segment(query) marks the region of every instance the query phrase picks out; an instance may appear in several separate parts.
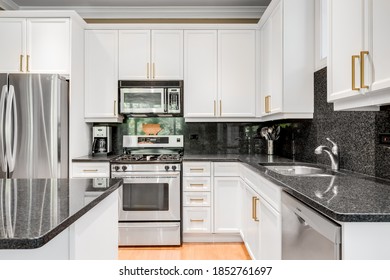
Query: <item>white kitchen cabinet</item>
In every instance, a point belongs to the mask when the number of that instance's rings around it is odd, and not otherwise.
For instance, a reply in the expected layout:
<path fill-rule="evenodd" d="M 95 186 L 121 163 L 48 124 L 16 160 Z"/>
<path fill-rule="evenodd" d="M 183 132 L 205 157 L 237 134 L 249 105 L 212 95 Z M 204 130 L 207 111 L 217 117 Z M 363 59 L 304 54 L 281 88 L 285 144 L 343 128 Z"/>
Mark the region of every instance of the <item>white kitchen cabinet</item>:
<path fill-rule="evenodd" d="M 0 36 L 7 39 L 2 41 L 0 48 L 0 72 L 17 73 L 47 73 L 70 74 L 70 22 L 69 18 L 0 18 Z"/>
<path fill-rule="evenodd" d="M 240 181 L 240 177 L 214 177 L 214 184 L 213 188 L 214 192 L 214 200 L 213 204 L 214 208 L 214 233 L 240 233 L 241 209 L 241 202 L 239 198 L 241 197 Z"/>
<path fill-rule="evenodd" d="M 183 80 L 183 30 L 119 30 L 119 80 Z"/>
<path fill-rule="evenodd" d="M 258 113 L 264 121 L 289 118 L 312 118 L 314 109 L 314 79 L 313 75 L 314 69 L 314 1 L 310 0 L 273 0 L 270 4 L 259 22 L 260 32 L 260 43 L 261 47 L 260 54 L 260 99 L 261 109 Z"/>
<path fill-rule="evenodd" d="M 207 121 L 223 120 L 223 118 L 242 118 L 255 117 L 256 81 L 256 30 L 186 30 L 184 34 L 185 71 L 185 82 L 184 86 L 185 96 L 185 110 L 184 115 L 187 121 L 195 121 L 201 119 Z"/>
<path fill-rule="evenodd" d="M 89 162 L 73 162 L 72 167 L 72 178 L 106 178 L 110 177 L 110 166 L 109 162 L 95 162 L 91 161 Z"/>
<path fill-rule="evenodd" d="M 328 102 L 334 102 L 334 110 L 379 110 L 379 106 L 390 103 L 390 68 L 387 63 L 390 59 L 389 49 L 390 43 L 386 26 L 390 24 L 389 14 L 390 10 L 390 2 L 385 0 L 378 0 L 338 1 L 330 0 L 328 5 L 329 15 L 329 31 L 330 45 L 328 57 Z M 348 21 L 344 20 L 348 14 Z"/>
<path fill-rule="evenodd" d="M 211 233 L 211 207 L 183 207 L 183 233 Z"/>
<path fill-rule="evenodd" d="M 118 112 L 118 30 L 86 30 L 85 33 L 85 122 L 122 122 L 123 118 Z"/>
<path fill-rule="evenodd" d="M 210 177 L 211 175 L 211 162 L 197 161 L 189 161 L 184 163 L 183 164 L 183 176 L 186 177 L 190 176 L 191 177 L 196 177 L 200 176 L 203 177 Z"/>

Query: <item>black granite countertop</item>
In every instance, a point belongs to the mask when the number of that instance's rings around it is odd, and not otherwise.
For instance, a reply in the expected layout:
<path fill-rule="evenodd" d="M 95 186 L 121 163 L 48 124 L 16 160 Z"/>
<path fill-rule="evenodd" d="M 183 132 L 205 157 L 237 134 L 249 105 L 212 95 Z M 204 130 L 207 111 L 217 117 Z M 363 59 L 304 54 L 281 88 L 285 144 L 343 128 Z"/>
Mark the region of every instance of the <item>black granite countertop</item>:
<path fill-rule="evenodd" d="M 295 164 L 299 163 L 285 158 L 276 156 L 260 155 L 185 155 L 183 161 L 238 161 L 243 163 L 269 180 L 283 188 L 283 190 L 289 193 L 313 208 L 334 220 L 340 222 L 390 222 L 390 181 L 388 180 L 363 175 L 346 170 L 341 170 L 335 173 L 330 170 L 330 166 L 316 165 L 322 167 L 327 168 L 327 174 L 332 175 L 321 177 L 297 176 L 290 176 L 282 175 L 272 171 L 258 163 L 278 163 L 289 162 Z"/>
<path fill-rule="evenodd" d="M 98 156 L 86 155 L 81 157 L 75 158 L 72 159 L 72 162 L 109 162 L 113 159 L 119 156 L 120 155 L 114 154 L 113 155 L 103 156 Z"/>
<path fill-rule="evenodd" d="M 0 249 L 32 249 L 40 247 L 44 245 L 64 230 L 90 210 L 96 205 L 122 185 L 122 180 L 118 179 L 94 178 L 96 179 L 0 179 Z"/>

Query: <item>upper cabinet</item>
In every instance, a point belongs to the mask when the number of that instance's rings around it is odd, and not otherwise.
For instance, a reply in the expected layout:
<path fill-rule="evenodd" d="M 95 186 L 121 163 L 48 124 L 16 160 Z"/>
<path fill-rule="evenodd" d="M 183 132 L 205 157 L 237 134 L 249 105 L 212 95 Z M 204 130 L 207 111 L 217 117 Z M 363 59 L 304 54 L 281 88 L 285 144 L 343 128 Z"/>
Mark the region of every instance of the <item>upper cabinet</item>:
<path fill-rule="evenodd" d="M 184 98 L 185 102 L 184 113 L 186 120 L 193 120 L 198 121 L 201 117 L 203 121 L 232 120 L 231 118 L 236 118 L 255 117 L 256 69 L 256 30 L 187 30 L 184 33 L 184 77 L 185 81 L 184 86 Z"/>
<path fill-rule="evenodd" d="M 183 80 L 183 30 L 119 30 L 119 80 Z"/>
<path fill-rule="evenodd" d="M 264 121 L 289 118 L 312 118 L 314 109 L 314 79 L 313 75 L 314 69 L 314 1 L 310 0 L 273 0 L 259 22 L 260 30 L 260 98 L 258 102 L 261 106 L 258 113 Z"/>
<path fill-rule="evenodd" d="M 386 26 L 390 26 L 390 19 L 388 15 L 390 11 L 390 1 L 384 0 L 349 0 L 341 1 L 329 0 L 329 25 L 330 47 L 328 57 L 328 102 L 334 102 L 334 110 L 379 110 L 379 105 L 390 104 L 390 68 L 388 63 L 390 59 L 390 40 Z M 347 14 L 349 20 L 345 20 Z"/>
<path fill-rule="evenodd" d="M 88 122 L 122 122 L 123 118 L 118 112 L 118 30 L 86 30 L 85 33 L 85 120 Z"/>
<path fill-rule="evenodd" d="M 68 18 L 0 18 L 0 36 L 7 39 L 2 41 L 0 45 L 0 72 L 17 73 L 47 73 L 70 74 L 70 22 Z"/>

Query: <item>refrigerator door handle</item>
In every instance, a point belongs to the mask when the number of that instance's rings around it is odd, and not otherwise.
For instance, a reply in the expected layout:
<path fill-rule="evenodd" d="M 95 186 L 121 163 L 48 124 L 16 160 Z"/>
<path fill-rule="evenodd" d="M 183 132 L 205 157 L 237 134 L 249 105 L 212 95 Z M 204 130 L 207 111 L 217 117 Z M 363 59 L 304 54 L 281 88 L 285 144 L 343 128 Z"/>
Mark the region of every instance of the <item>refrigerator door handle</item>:
<path fill-rule="evenodd" d="M 7 100 L 6 115 L 6 122 L 5 126 L 6 134 L 6 154 L 9 167 L 9 172 L 13 172 L 15 166 L 16 156 L 16 146 L 18 137 L 17 118 L 17 112 L 14 87 L 10 84 L 9 91 L 9 96 Z M 12 112 L 13 114 L 13 128 L 11 123 Z M 13 133 L 13 144 L 12 141 L 12 131 Z"/>
<path fill-rule="evenodd" d="M 6 154 L 4 143 L 5 139 L 4 138 L 5 131 L 4 130 L 5 121 L 4 123 L 4 116 L 6 101 L 6 97 L 8 93 L 8 86 L 4 85 L 1 92 L 0 99 L 0 129 L 2 130 L 0 134 L 0 167 L 2 172 L 7 172 L 7 166 L 6 157 L 5 152 Z"/>

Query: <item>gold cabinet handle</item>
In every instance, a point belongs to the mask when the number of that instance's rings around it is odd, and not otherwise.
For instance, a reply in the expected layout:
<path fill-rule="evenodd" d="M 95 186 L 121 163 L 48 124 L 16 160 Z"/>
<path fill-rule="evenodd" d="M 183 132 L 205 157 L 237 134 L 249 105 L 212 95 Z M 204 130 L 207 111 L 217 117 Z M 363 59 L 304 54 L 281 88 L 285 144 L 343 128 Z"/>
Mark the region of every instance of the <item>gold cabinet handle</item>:
<path fill-rule="evenodd" d="M 198 201 L 202 202 L 205 200 L 202 198 L 190 198 L 190 201 Z"/>
<path fill-rule="evenodd" d="M 23 72 L 23 57 L 25 56 L 21 55 L 20 56 L 20 72 Z"/>
<path fill-rule="evenodd" d="M 155 63 L 152 64 L 153 80 L 154 78 L 155 80 Z"/>
<path fill-rule="evenodd" d="M 365 85 L 365 70 L 364 55 L 368 55 L 370 53 L 367 51 L 361 51 L 360 54 L 360 88 L 363 89 L 363 88 L 367 89 L 370 87 L 367 85 Z"/>
<path fill-rule="evenodd" d="M 195 184 L 197 183 L 191 184 L 190 182 L 190 186 L 193 187 L 202 187 L 205 185 L 203 184 Z"/>
<path fill-rule="evenodd" d="M 98 169 L 84 169 L 83 172 L 98 172 Z"/>
<path fill-rule="evenodd" d="M 190 168 L 190 171 L 193 172 L 202 172 L 205 170 L 202 168 Z"/>
<path fill-rule="evenodd" d="M 357 90 L 357 91 L 361 89 L 355 86 L 356 82 L 356 77 L 355 79 L 356 74 L 356 70 L 355 67 L 356 63 L 356 59 L 359 59 L 360 56 L 358 55 L 353 55 L 352 58 L 352 90 Z"/>
<path fill-rule="evenodd" d="M 214 100 L 214 116 L 216 116 L 216 100 Z"/>
<path fill-rule="evenodd" d="M 259 219 L 257 217 L 257 201 L 260 199 L 256 197 L 252 197 L 252 219 L 255 221 L 259 221 Z"/>
<path fill-rule="evenodd" d="M 27 72 L 31 71 L 29 69 L 29 65 L 30 55 L 27 55 L 26 69 L 26 73 Z"/>
<path fill-rule="evenodd" d="M 265 97 L 265 113 L 269 113 L 271 112 L 270 107 L 270 101 L 271 97 L 272 96 L 268 95 L 266 96 Z"/>
<path fill-rule="evenodd" d="M 147 64 L 147 79 L 151 78 L 150 77 L 150 75 L 149 72 L 150 74 L 149 67 L 149 61 Z"/>
<path fill-rule="evenodd" d="M 190 219 L 190 222 L 204 222 L 204 219 Z"/>
<path fill-rule="evenodd" d="M 222 100 L 220 100 L 220 116 L 222 116 Z"/>
<path fill-rule="evenodd" d="M 117 102 L 118 101 L 114 100 L 114 116 L 117 116 Z"/>

